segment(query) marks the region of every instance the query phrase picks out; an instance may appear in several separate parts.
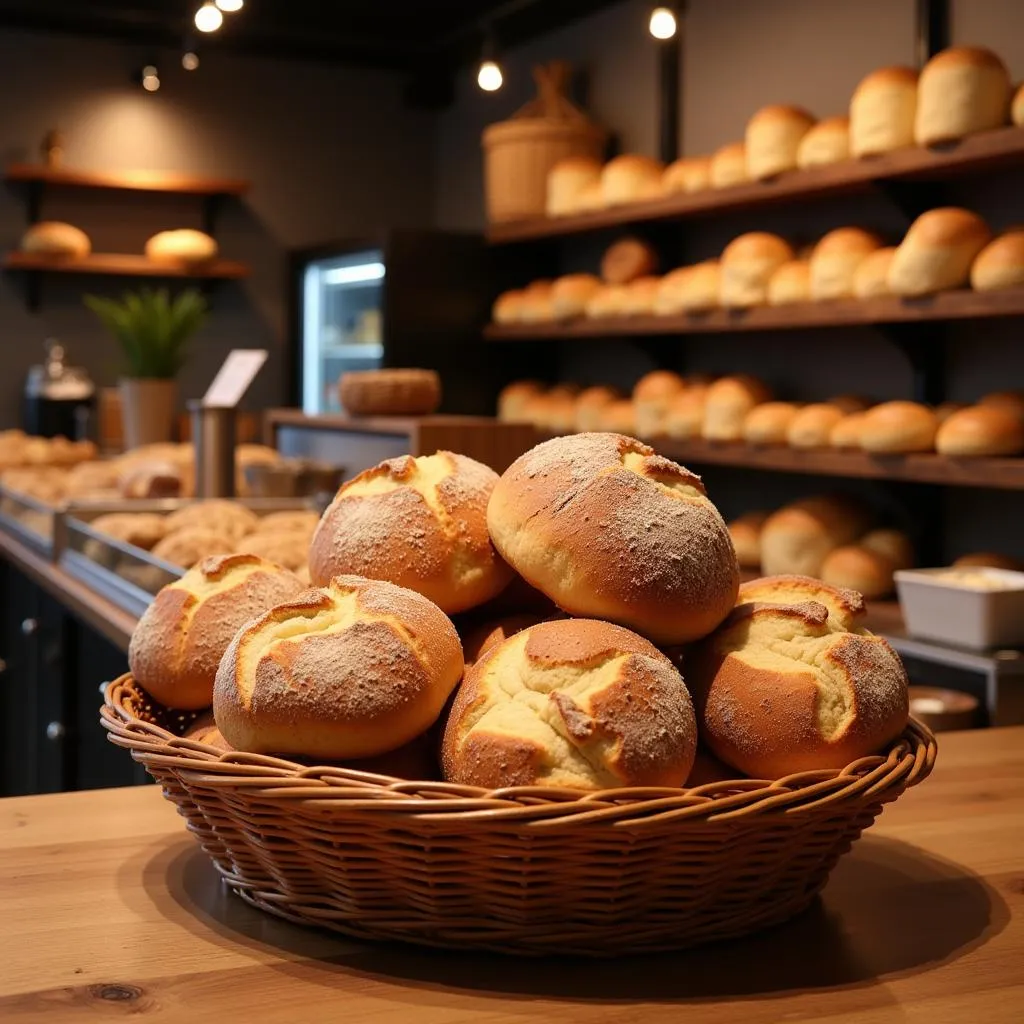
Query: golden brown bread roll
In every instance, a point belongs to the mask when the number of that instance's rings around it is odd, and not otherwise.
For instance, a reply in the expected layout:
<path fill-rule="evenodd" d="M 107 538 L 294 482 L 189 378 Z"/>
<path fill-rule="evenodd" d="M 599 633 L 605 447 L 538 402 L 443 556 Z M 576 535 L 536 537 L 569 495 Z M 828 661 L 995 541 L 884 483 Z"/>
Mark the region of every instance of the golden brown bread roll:
<path fill-rule="evenodd" d="M 435 605 L 421 595 L 383 581 L 340 574 L 325 587 L 309 590 L 277 604 L 236 632 L 217 671 L 213 697 L 215 720 L 226 740 L 239 750 L 335 760 L 369 757 L 397 749 L 425 731 L 436 720 L 464 670 L 461 646 L 453 625 Z"/>
<path fill-rule="evenodd" d="M 904 730 L 908 715 L 907 677 L 900 659 L 884 639 L 870 634 L 861 625 L 865 612 L 861 595 L 803 577 L 762 578 L 741 588 L 738 607 L 714 634 L 705 640 L 687 664 L 703 739 L 718 758 L 753 778 L 776 779 L 796 772 L 843 768 L 851 762 L 882 750 Z"/>
<path fill-rule="evenodd" d="M 988 567 L 1013 571 L 1024 571 L 1024 562 L 1004 554 L 991 552 L 975 552 L 960 556 L 952 562 L 952 566 L 956 568 Z"/>
<path fill-rule="evenodd" d="M 865 533 L 871 522 L 864 509 L 850 501 L 830 496 L 820 496 L 797 501 L 772 514 L 765 523 L 761 535 L 762 570 L 768 575 L 785 575 L 790 574 L 818 576 L 826 556 L 837 547 L 852 543 Z"/>
<path fill-rule="evenodd" d="M 747 166 L 746 148 L 744 142 L 736 142 L 721 147 L 712 155 L 709 170 L 709 182 L 711 187 L 716 188 L 728 187 L 750 181 Z"/>
<path fill-rule="evenodd" d="M 531 283 L 524 289 L 520 304 L 519 321 L 525 323 L 541 323 L 554 321 L 554 312 L 551 299 L 552 281 L 540 280 Z"/>
<path fill-rule="evenodd" d="M 188 265 L 211 261 L 217 257 L 219 249 L 216 240 L 204 232 L 193 229 L 176 229 L 158 232 L 146 242 L 144 250 L 147 259 L 155 262 L 178 263 Z"/>
<path fill-rule="evenodd" d="M 661 277 L 649 276 L 633 280 L 625 286 L 625 291 L 622 313 L 627 316 L 644 316 L 653 315 L 655 305 L 661 282 Z"/>
<path fill-rule="evenodd" d="M 755 113 L 748 122 L 745 135 L 745 149 L 748 176 L 755 180 L 764 180 L 797 167 L 797 155 L 801 141 L 815 123 L 814 118 L 806 111 L 795 106 L 774 105 L 765 107 Z"/>
<path fill-rule="evenodd" d="M 1002 391 L 987 394 L 978 400 L 978 404 L 984 406 L 991 406 L 1005 409 L 1024 419 L 1024 391 Z"/>
<path fill-rule="evenodd" d="M 524 293 L 522 289 L 514 289 L 503 292 L 497 297 L 492 306 L 492 322 L 502 325 L 518 323 L 521 317 Z"/>
<path fill-rule="evenodd" d="M 238 629 L 276 604 L 293 599 L 306 588 L 295 575 L 255 555 L 235 554 L 204 559 L 179 580 L 161 589 L 136 626 L 129 645 L 129 665 L 136 682 L 155 699 L 169 708 L 194 709 L 211 705 L 217 667 Z"/>
<path fill-rule="evenodd" d="M 606 205 L 600 179 L 598 182 L 587 185 L 579 192 L 576 202 L 577 208 L 574 212 L 579 213 L 593 212 L 604 209 Z"/>
<path fill-rule="evenodd" d="M 118 493 L 119 470 L 115 461 L 103 461 L 83 462 L 69 469 L 64 481 L 65 494 L 69 500 L 97 497 L 111 497 Z"/>
<path fill-rule="evenodd" d="M 831 429 L 828 442 L 829 446 L 838 449 L 861 449 L 861 433 L 865 416 L 864 411 L 845 414 Z"/>
<path fill-rule="evenodd" d="M 499 619 L 486 621 L 467 632 L 462 638 L 463 654 L 467 670 L 488 651 L 513 636 L 544 620 L 541 615 L 533 613 L 519 613 L 505 616 Z"/>
<path fill-rule="evenodd" d="M 169 514 L 166 518 L 166 529 L 169 534 L 188 528 L 201 528 L 215 531 L 226 536 L 240 538 L 255 530 L 259 523 L 259 517 L 253 511 L 238 503 L 225 499 L 209 499 L 191 503 Z"/>
<path fill-rule="evenodd" d="M 846 415 L 854 413 L 866 411 L 872 403 L 860 395 L 850 394 L 843 394 L 830 397 L 827 399 L 827 403 L 836 407 Z"/>
<path fill-rule="evenodd" d="M 487 503 L 498 477 L 489 467 L 464 456 L 444 451 L 416 458 L 405 456 L 385 461 L 343 484 L 322 518 L 312 540 L 309 559 L 312 583 L 321 587 L 338 575 L 357 575 L 386 580 L 421 593 L 449 612 L 465 611 L 495 596 L 509 583 L 512 573 L 498 556 L 487 535 Z"/>
<path fill-rule="evenodd" d="M 702 313 L 717 308 L 720 303 L 721 281 L 721 266 L 719 260 L 707 260 L 688 267 L 688 272 L 680 283 L 678 302 L 684 312 L 695 314 Z"/>
<path fill-rule="evenodd" d="M 643 155 L 633 154 L 623 154 L 612 159 L 603 167 L 601 175 L 601 186 L 603 201 L 606 206 L 611 206 L 646 200 L 659 197 L 662 193 L 662 176 L 665 168 L 659 161 Z"/>
<path fill-rule="evenodd" d="M 756 406 L 747 415 L 743 423 L 742 439 L 752 445 L 777 445 L 787 443 L 787 436 L 790 425 L 799 412 L 799 406 L 788 402 L 769 401 Z"/>
<path fill-rule="evenodd" d="M 152 550 L 164 537 L 167 530 L 165 517 L 154 513 L 106 513 L 98 516 L 88 524 L 92 530 L 145 550 Z"/>
<path fill-rule="evenodd" d="M 582 316 L 590 299 L 601 286 L 601 280 L 594 275 L 582 273 L 566 275 L 556 279 L 552 285 L 550 295 L 552 311 L 555 319 L 566 320 Z"/>
<path fill-rule="evenodd" d="M 308 533 L 292 530 L 262 530 L 242 538 L 237 545 L 237 552 L 256 555 L 268 561 L 293 571 L 307 565 L 312 531 Z"/>
<path fill-rule="evenodd" d="M 390 368 L 373 370 L 345 371 L 338 380 L 338 393 L 341 404 L 347 413 L 353 416 L 406 416 L 429 415 L 436 411 L 442 400 L 441 377 L 433 370 L 414 368 Z M 521 316 L 526 321 L 525 297 Z"/>
<path fill-rule="evenodd" d="M 582 432 L 605 429 L 602 426 L 602 415 L 605 408 L 612 403 L 621 399 L 621 395 L 615 388 L 604 386 L 595 386 L 583 390 L 579 395 L 575 403 L 575 429 Z"/>
<path fill-rule="evenodd" d="M 187 739 L 213 747 L 223 752 L 229 752 L 234 749 L 225 739 L 216 725 L 212 712 L 210 711 L 198 717 L 183 734 L 183 738 Z"/>
<path fill-rule="evenodd" d="M 967 406 L 962 403 L 947 401 L 935 407 L 936 416 L 940 424 L 944 423 L 951 415 Z"/>
<path fill-rule="evenodd" d="M 660 280 L 657 293 L 654 300 L 653 313 L 660 316 L 668 316 L 679 315 L 684 312 L 683 295 L 687 277 L 692 271 L 692 267 L 680 267 L 664 275 Z"/>
<path fill-rule="evenodd" d="M 1024 229 L 1018 228 L 1003 233 L 987 244 L 976 257 L 970 269 L 970 281 L 972 288 L 978 291 L 989 291 L 1019 286 L 1024 284 Z"/>
<path fill-rule="evenodd" d="M 152 549 L 154 557 L 168 564 L 189 570 L 204 558 L 228 554 L 234 551 L 242 538 L 238 535 L 227 534 L 218 530 L 200 526 L 192 526 L 179 529 L 169 533 L 156 543 Z"/>
<path fill-rule="evenodd" d="M 978 405 L 963 409 L 952 414 L 939 426 L 935 440 L 935 448 L 940 454 L 952 456 L 1003 456 L 1016 455 L 1024 452 L 1024 420 L 1008 409 L 997 405 Z"/>
<path fill-rule="evenodd" d="M 531 380 L 523 380 L 513 382 L 503 388 L 499 394 L 497 414 L 499 421 L 521 423 L 530 421 L 524 417 L 528 401 L 545 393 L 545 386 L 539 382 Z"/>
<path fill-rule="evenodd" d="M 721 378 L 709 386 L 706 398 L 704 419 L 701 431 L 703 439 L 718 441 L 737 441 L 742 439 L 745 419 L 755 407 L 771 398 L 770 390 L 760 381 L 750 375 L 736 375 Z"/>
<path fill-rule="evenodd" d="M 693 766 L 696 748 L 696 723 L 689 693 L 671 661 L 647 641 L 625 629 L 602 621 L 568 619 L 538 624 L 491 648 L 471 669 L 457 695 L 445 732 L 441 760 L 446 781 L 492 789 L 521 785 L 564 787 L 593 790 L 624 786 L 682 786 Z"/>
<path fill-rule="evenodd" d="M 663 433 L 663 420 L 665 415 L 675 398 L 686 389 L 686 381 L 673 371 L 658 370 L 650 372 L 639 379 L 634 387 L 632 395 L 634 414 L 635 431 L 642 437 L 651 437 Z"/>
<path fill-rule="evenodd" d="M 810 128 L 800 141 L 796 156 L 796 165 L 801 169 L 805 169 L 840 162 L 850 157 L 849 119 L 843 115 L 825 119 Z"/>
<path fill-rule="evenodd" d="M 488 523 L 494 543 L 507 562 L 530 583 L 570 614 L 607 619 L 634 628 L 661 644 L 682 643 L 706 634 L 729 611 L 736 592 L 738 569 L 726 526 L 714 505 L 708 500 L 699 478 L 632 438 L 611 434 L 583 434 L 547 441 L 521 456 L 499 479 L 488 507 Z"/>
<path fill-rule="evenodd" d="M 998 56 L 984 47 L 950 47 L 930 59 L 921 72 L 914 132 L 916 144 L 925 146 L 957 139 L 973 133 L 999 127 L 1007 122 L 1011 95 L 1011 85 L 1008 71 Z"/>
<path fill-rule="evenodd" d="M 666 167 L 662 180 L 663 192 L 667 194 L 696 192 L 710 187 L 711 156 L 698 156 L 678 159 Z"/>
<path fill-rule="evenodd" d="M 601 261 L 601 277 L 609 285 L 623 285 L 637 279 L 651 275 L 658 269 L 658 257 L 654 249 L 647 243 L 635 237 L 625 237 L 612 244 L 605 252 Z"/>
<path fill-rule="evenodd" d="M 575 429 L 577 401 L 575 396 L 556 388 L 547 394 L 538 397 L 531 402 L 528 410 L 530 421 L 540 431 L 558 434 L 571 432 Z"/>
<path fill-rule="evenodd" d="M 769 305 L 776 306 L 809 301 L 811 297 L 810 290 L 810 261 L 797 259 L 783 263 L 774 272 L 769 280 L 766 297 Z"/>
<path fill-rule="evenodd" d="M 859 545 L 888 558 L 894 569 L 899 570 L 911 568 L 914 564 L 915 558 L 912 542 L 905 532 L 896 529 L 888 528 L 880 528 L 868 532 L 859 541 Z"/>
<path fill-rule="evenodd" d="M 300 533 L 311 537 L 319 522 L 319 516 L 315 511 L 311 510 L 286 510 L 269 513 L 260 517 L 255 533 Z"/>
<path fill-rule="evenodd" d="M 754 511 L 745 514 L 730 522 L 728 528 L 737 556 L 737 561 L 741 568 L 755 570 L 759 569 L 761 564 L 761 532 L 769 514 L 764 511 Z"/>
<path fill-rule="evenodd" d="M 890 293 L 905 296 L 919 296 L 962 286 L 968 283 L 971 264 L 990 239 L 991 234 L 985 222 L 976 214 L 964 209 L 949 207 L 930 210 L 915 220 L 894 255 L 888 271 L 887 283 Z"/>
<path fill-rule="evenodd" d="M 766 232 L 749 232 L 736 238 L 723 250 L 720 261 L 721 270 L 720 297 L 721 304 L 726 307 L 745 308 L 765 303 L 767 298 L 768 284 L 775 271 L 785 263 L 794 259 L 794 253 L 790 245 L 780 237 Z"/>
<path fill-rule="evenodd" d="M 933 410 L 918 403 L 906 401 L 891 401 L 874 406 L 865 413 L 861 426 L 861 446 L 864 450 L 875 453 L 900 453 L 933 451 L 939 421 Z"/>
<path fill-rule="evenodd" d="M 605 285 L 598 289 L 587 304 L 584 314 L 590 319 L 601 319 L 618 317 L 624 315 L 626 306 L 627 290 L 626 285 Z"/>
<path fill-rule="evenodd" d="M 844 413 L 837 406 L 827 403 L 813 403 L 799 410 L 790 422 L 785 441 L 792 447 L 806 449 L 829 447 L 832 431 L 844 417 Z"/>
<path fill-rule="evenodd" d="M 817 301 L 851 297 L 854 293 L 854 281 L 857 269 L 867 256 L 882 246 L 881 240 L 876 234 L 857 227 L 843 227 L 830 232 L 823 237 L 815 247 L 809 261 L 811 298 Z"/>
<path fill-rule="evenodd" d="M 1011 120 L 1014 125 L 1019 126 L 1024 125 L 1024 82 L 1015 89 L 1011 104 Z"/>
<path fill-rule="evenodd" d="M 861 299 L 890 294 L 888 282 L 889 269 L 896 252 L 896 246 L 883 246 L 869 253 L 859 262 L 853 275 L 852 290 L 853 296 Z"/>
<path fill-rule="evenodd" d="M 666 412 L 662 424 L 663 432 L 674 439 L 689 439 L 700 437 L 703 426 L 709 385 L 689 386 L 685 391 L 675 397 Z"/>
<path fill-rule="evenodd" d="M 863 544 L 857 544 L 836 548 L 826 556 L 821 572 L 822 581 L 832 586 L 854 590 L 871 600 L 882 598 L 894 590 L 894 566 L 888 556 Z"/>
<path fill-rule="evenodd" d="M 636 432 L 635 410 L 631 399 L 620 399 L 602 407 L 599 418 L 599 431 L 632 435 Z"/>
<path fill-rule="evenodd" d="M 91 242 L 87 234 L 78 227 L 64 222 L 52 221 L 44 221 L 31 225 L 22 236 L 21 248 L 24 252 L 72 258 L 85 258 L 91 253 Z"/>
<path fill-rule="evenodd" d="M 859 83 L 851 99 L 850 112 L 850 149 L 854 157 L 864 157 L 914 145 L 914 123 L 918 100 L 918 72 L 908 67 L 887 67 L 872 72 Z"/>
<path fill-rule="evenodd" d="M 602 167 L 601 162 L 593 157 L 581 156 L 570 156 L 557 161 L 548 172 L 546 192 L 546 214 L 551 217 L 567 215 L 581 212 L 581 196 L 587 188 L 599 185 Z"/>

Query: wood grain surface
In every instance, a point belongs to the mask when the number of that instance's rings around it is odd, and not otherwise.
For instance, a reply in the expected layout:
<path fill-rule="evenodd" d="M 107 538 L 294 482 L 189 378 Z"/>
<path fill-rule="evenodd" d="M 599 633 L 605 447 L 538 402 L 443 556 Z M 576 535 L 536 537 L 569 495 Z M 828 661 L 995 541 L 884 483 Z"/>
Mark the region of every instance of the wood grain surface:
<path fill-rule="evenodd" d="M 7 182 L 36 183 L 54 186 L 135 191 L 148 191 L 206 196 L 227 195 L 241 196 L 249 190 L 249 182 L 240 179 L 207 177 L 171 172 L 138 170 L 120 171 L 94 171 L 65 168 L 53 168 L 43 165 L 16 163 L 7 167 L 4 177 Z"/>
<path fill-rule="evenodd" d="M 778 1022 L 1009 1024 L 1021 1021 L 1024 999 L 1024 728 L 943 735 L 935 775 L 892 807 L 839 865 L 821 900 L 804 916 L 760 936 L 677 954 L 603 961 L 527 960 L 364 945 L 288 925 L 250 908 L 226 892 L 170 805 L 152 787 L 0 800 L 0 905 L 3 909 L 0 1021 L 62 1022 L 135 1016 L 148 1021 L 386 1024 L 529 1024 L 533 1022 Z"/>

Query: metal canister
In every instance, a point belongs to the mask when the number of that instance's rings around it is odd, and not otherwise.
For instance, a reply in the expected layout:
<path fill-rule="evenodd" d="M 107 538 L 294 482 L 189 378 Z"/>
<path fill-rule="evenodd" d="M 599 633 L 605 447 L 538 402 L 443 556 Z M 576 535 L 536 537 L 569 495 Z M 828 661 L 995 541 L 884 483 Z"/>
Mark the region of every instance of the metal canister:
<path fill-rule="evenodd" d="M 196 496 L 200 498 L 233 497 L 235 493 L 235 463 L 236 409 L 232 407 L 207 406 L 200 401 L 190 401 L 188 406 L 192 419 L 192 436 L 195 449 L 196 476 L 195 481 Z"/>

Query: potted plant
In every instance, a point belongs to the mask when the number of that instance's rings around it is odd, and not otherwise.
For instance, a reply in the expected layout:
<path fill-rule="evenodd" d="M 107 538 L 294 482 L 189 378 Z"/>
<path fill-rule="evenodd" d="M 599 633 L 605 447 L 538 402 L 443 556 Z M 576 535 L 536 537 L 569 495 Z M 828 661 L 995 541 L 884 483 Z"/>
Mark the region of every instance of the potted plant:
<path fill-rule="evenodd" d="M 197 289 L 188 289 L 172 300 L 167 289 L 142 288 L 137 292 L 126 292 L 120 301 L 89 295 L 84 298 L 85 303 L 115 336 L 121 347 L 124 360 L 124 372 L 119 382 L 126 448 L 172 439 L 177 401 L 176 377 L 187 358 L 189 339 L 205 321 L 208 309 L 206 299 Z"/>

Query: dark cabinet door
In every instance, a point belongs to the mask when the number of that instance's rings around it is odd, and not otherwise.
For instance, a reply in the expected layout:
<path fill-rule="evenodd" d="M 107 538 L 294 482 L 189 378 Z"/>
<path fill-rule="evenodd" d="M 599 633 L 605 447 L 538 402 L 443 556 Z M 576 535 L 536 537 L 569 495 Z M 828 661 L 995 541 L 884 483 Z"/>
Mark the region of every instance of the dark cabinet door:
<path fill-rule="evenodd" d="M 73 740 L 71 735 L 72 725 L 68 719 L 68 665 L 66 656 L 71 640 L 72 623 L 63 607 L 48 594 L 37 590 L 35 601 L 36 614 L 27 620 L 23 620 L 20 628 L 33 649 L 32 677 L 30 683 L 34 691 L 37 712 L 35 727 L 36 771 L 36 792 L 61 792 L 73 787 L 73 760 L 70 755 Z"/>

